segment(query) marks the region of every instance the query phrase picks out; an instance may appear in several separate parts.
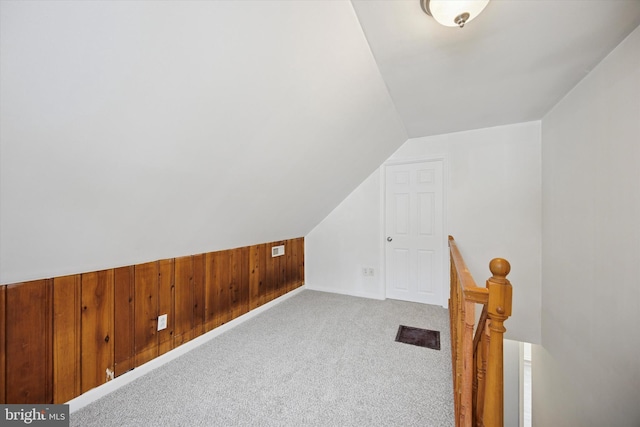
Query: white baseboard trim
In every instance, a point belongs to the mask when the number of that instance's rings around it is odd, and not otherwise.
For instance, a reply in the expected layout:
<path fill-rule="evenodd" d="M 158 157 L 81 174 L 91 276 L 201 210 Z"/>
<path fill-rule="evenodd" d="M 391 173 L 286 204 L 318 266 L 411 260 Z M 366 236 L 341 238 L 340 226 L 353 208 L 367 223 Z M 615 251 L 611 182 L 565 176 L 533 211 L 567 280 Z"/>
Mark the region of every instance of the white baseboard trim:
<path fill-rule="evenodd" d="M 303 291 L 306 287 L 304 285 L 296 289 L 247 313 L 196 338 L 126 373 L 67 402 L 70 413 L 77 411 L 95 401 L 128 384 L 157 368 L 183 355 L 207 342 L 223 333 L 269 309 L 281 302 Z"/>
<path fill-rule="evenodd" d="M 326 287 L 305 285 L 306 289 L 316 291 L 345 295 L 365 298 L 379 300 L 386 300 L 385 296 L 375 293 L 370 293 L 354 291 L 345 291 L 345 290 Z"/>

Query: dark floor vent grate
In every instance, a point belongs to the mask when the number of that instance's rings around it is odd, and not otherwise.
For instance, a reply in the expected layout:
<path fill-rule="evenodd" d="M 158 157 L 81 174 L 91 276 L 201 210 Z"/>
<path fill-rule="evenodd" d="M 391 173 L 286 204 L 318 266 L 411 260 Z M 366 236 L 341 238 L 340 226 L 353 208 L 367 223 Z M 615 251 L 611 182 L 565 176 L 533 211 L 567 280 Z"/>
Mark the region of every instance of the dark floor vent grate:
<path fill-rule="evenodd" d="M 436 350 L 440 350 L 440 332 L 436 331 L 400 325 L 395 341 L 404 343 L 428 348 Z"/>

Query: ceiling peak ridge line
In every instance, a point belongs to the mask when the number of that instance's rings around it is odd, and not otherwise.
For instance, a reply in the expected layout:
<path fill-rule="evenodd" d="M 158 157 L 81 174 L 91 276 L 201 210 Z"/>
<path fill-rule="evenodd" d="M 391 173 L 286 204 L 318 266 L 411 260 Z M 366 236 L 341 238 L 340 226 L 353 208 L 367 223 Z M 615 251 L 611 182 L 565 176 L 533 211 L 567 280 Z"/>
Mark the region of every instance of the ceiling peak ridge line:
<path fill-rule="evenodd" d="M 487 5 L 489 0 L 419 0 L 422 10 L 428 15 L 432 17 L 443 26 L 463 28 L 467 22 L 469 22 L 479 15 Z"/>
<path fill-rule="evenodd" d="M 356 9 L 353 3 L 355 0 L 350 0 L 349 2 L 353 14 L 357 22 L 374 63 L 378 73 L 379 77 L 383 84 L 387 94 L 390 106 L 393 111 L 395 120 L 403 132 L 404 143 L 410 138 L 408 130 L 404 120 L 396 104 L 396 100 L 393 96 L 390 88 L 381 70 L 379 60 L 374 52 L 370 41 Z"/>

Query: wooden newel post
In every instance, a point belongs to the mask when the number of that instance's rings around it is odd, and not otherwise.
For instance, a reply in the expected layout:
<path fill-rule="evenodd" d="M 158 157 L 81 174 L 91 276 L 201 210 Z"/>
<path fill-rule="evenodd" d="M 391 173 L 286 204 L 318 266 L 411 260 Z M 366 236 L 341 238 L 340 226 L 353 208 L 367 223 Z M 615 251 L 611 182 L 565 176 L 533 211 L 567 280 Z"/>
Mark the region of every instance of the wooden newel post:
<path fill-rule="evenodd" d="M 506 260 L 499 257 L 490 261 L 490 269 L 493 276 L 487 280 L 486 285 L 489 291 L 488 308 L 489 328 L 490 332 L 489 355 L 486 376 L 486 389 L 484 411 L 484 426 L 489 427 L 503 427 L 504 423 L 503 361 L 503 336 L 506 331 L 503 323 L 512 313 L 512 286 L 506 278 L 510 271 L 510 263 Z"/>

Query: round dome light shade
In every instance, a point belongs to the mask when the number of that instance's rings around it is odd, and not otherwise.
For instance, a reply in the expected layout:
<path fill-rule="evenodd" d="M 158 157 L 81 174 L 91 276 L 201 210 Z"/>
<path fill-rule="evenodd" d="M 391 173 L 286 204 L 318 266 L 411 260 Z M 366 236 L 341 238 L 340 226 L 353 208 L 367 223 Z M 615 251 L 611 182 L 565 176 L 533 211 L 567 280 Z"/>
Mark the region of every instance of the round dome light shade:
<path fill-rule="evenodd" d="M 421 0 L 422 7 L 425 12 L 433 17 L 436 21 L 445 26 L 454 27 L 458 26 L 462 27 L 466 23 L 474 19 L 487 5 L 490 0 Z"/>

